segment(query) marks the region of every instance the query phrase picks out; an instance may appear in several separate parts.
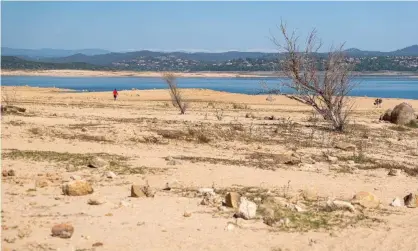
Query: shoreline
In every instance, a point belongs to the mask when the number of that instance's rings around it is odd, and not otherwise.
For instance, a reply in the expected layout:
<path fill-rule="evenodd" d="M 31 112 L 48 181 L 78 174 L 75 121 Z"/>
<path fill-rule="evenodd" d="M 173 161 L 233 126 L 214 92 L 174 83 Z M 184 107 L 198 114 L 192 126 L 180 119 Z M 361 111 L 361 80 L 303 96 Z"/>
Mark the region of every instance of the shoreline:
<path fill-rule="evenodd" d="M 163 72 L 146 72 L 124 71 L 103 71 L 81 70 L 1 70 L 1 76 L 34 76 L 57 77 L 133 77 L 154 78 L 158 78 L 162 77 Z M 186 72 L 177 72 L 175 76 L 182 78 L 266 78 L 285 77 L 285 75 L 281 73 L 269 72 Z M 352 74 L 355 76 L 371 76 L 399 77 L 418 78 L 418 73 L 414 72 L 399 72 L 392 71 L 388 72 L 356 72 Z"/>
<path fill-rule="evenodd" d="M 80 91 L 73 89 L 54 87 L 27 86 L 26 86 L 1 86 L 2 91 L 9 89 L 13 89 L 19 91 L 28 91 L 44 93 L 52 92 L 53 93 L 60 93 L 85 94 L 101 95 L 103 94 L 107 95 L 110 91 Z M 287 99 L 284 94 L 274 94 L 260 93 L 256 94 L 238 93 L 214 90 L 210 89 L 198 88 L 184 88 L 183 91 L 187 93 L 213 94 L 227 95 L 233 97 L 240 97 L 244 96 L 249 97 L 261 97 L 264 99 L 271 95 L 275 99 Z M 132 90 L 128 89 L 121 89 L 118 93 L 136 93 L 139 91 L 142 93 L 159 93 L 163 92 L 168 94 L 168 89 L 143 89 L 145 90 L 137 89 Z M 355 100 L 373 100 L 381 97 L 367 96 L 347 96 L 347 98 Z M 382 98 L 385 100 L 406 100 L 416 102 L 418 99 L 408 98 L 390 97 L 388 98 Z"/>

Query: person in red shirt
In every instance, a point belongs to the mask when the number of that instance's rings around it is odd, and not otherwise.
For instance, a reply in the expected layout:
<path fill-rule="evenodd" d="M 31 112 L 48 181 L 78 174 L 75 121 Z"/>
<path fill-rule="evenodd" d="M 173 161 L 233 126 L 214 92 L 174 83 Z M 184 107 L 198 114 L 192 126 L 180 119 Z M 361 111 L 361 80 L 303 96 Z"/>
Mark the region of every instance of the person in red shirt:
<path fill-rule="evenodd" d="M 116 100 L 117 99 L 118 93 L 116 89 L 115 88 L 113 92 L 114 100 Z"/>

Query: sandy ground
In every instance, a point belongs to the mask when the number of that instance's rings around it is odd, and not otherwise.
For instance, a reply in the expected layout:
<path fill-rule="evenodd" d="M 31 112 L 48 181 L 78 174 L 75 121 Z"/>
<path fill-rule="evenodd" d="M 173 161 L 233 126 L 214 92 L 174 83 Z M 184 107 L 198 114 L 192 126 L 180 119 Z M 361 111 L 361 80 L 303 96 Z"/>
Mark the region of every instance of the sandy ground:
<path fill-rule="evenodd" d="M 100 71 L 78 70 L 1 70 L 1 76 L 43 76 L 66 77 L 162 77 L 162 72 L 148 72 L 126 71 Z M 260 77 L 260 78 L 267 77 L 284 77 L 284 74 L 271 72 L 250 72 L 246 73 L 240 72 L 196 72 L 188 73 L 180 72 L 175 74 L 179 77 L 189 78 L 222 78 L 245 77 L 253 77 L 251 78 Z M 402 76 L 415 78 L 418 77 L 417 73 L 413 72 L 368 72 L 366 73 L 355 73 L 355 75 L 364 76 Z"/>
<path fill-rule="evenodd" d="M 164 90 L 136 91 L 121 91 L 118 101 L 114 101 L 111 93 L 70 93 L 55 89 L 20 87 L 2 87 L 2 95 L 6 94 L 10 103 L 27 109 L 25 113 L 2 115 L 2 170 L 15 170 L 15 176 L 2 177 L 1 197 L 2 201 L 2 250 L 293 250 L 403 250 L 407 251 L 418 250 L 418 208 L 392 207 L 388 204 L 396 197 L 402 198 L 409 193 L 418 191 L 418 129 L 394 126 L 377 120 L 383 111 L 405 101 L 418 109 L 418 100 L 384 99 L 381 108 L 375 108 L 371 98 L 355 98 L 356 106 L 347 132 L 342 134 L 329 131 L 321 119 L 317 120 L 309 108 L 286 98 L 275 96 L 273 101 L 267 101 L 265 96 L 252 96 L 203 90 L 183 90 L 183 96 L 189 103 L 189 108 L 185 115 L 180 115 L 177 109 L 171 105 L 169 94 Z M 255 220 L 234 219 L 234 210 L 216 205 L 201 205 L 202 195 L 195 190 L 212 187 L 222 199 L 228 191 L 236 190 L 259 204 L 272 196 L 287 198 L 292 203 L 298 203 L 309 212 L 295 212 L 280 208 L 275 217 L 284 212 L 290 220 L 290 226 L 269 226 L 263 222 L 263 213 L 259 211 Z M 324 212 L 321 205 L 330 197 L 348 201 L 359 191 L 373 192 L 381 201 L 378 209 L 364 208 L 353 212 Z M 74 174 L 93 184 L 94 193 L 83 196 L 67 196 L 62 194 L 61 184 L 70 180 Z M 157 192 L 154 198 L 129 198 L 131 184 L 143 185 L 147 183 Z M 51 227 L 60 223 L 70 223 L 75 229 L 70 240 L 51 236 Z M 110 162 L 105 167 L 89 168 L 84 160 L 98 155 Z M 318 192 L 319 200 L 310 204 L 298 195 L 303 188 Z M 356 145 L 356 151 L 344 151 L 334 147 L 341 142 Z M 298 157 L 299 162 L 284 163 L 276 156 L 289 155 Z M 388 176 L 389 168 L 403 169 L 399 176 Z M 105 202 L 99 205 L 87 204 L 92 197 Z M 111 179 L 104 176 L 110 169 L 118 176 Z M 46 181 L 46 187 L 35 186 L 40 181 Z M 338 157 L 337 161 L 330 163 L 328 156 Z M 163 190 L 168 182 L 172 190 Z M 273 114 L 276 120 L 265 120 Z M 92 247 L 99 241 L 103 246 Z"/>

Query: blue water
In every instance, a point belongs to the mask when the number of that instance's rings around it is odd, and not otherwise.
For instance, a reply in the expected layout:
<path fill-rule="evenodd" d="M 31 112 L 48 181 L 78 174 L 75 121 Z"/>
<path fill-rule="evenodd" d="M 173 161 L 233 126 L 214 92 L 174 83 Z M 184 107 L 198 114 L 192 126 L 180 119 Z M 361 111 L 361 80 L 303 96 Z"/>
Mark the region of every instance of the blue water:
<path fill-rule="evenodd" d="M 5 86 L 22 86 L 24 85 L 42 87 L 53 87 L 71 89 L 78 91 L 86 90 L 91 91 L 110 91 L 114 89 L 123 90 L 130 90 L 134 88 L 141 90 L 154 89 L 164 89 L 168 86 L 159 78 L 129 77 L 47 77 L 39 76 L 3 76 L 0 83 Z M 361 77 L 353 79 L 357 84 L 350 94 L 352 96 L 362 96 L 388 98 L 418 99 L 418 78 L 398 77 Z M 196 88 L 209 89 L 234 93 L 257 94 L 264 90 L 259 83 L 264 80 L 270 88 L 276 88 L 280 87 L 280 82 L 288 80 L 284 78 L 268 78 L 264 79 L 256 78 L 178 78 L 178 86 L 181 88 Z M 282 93 L 290 93 L 291 89 L 281 87 Z"/>

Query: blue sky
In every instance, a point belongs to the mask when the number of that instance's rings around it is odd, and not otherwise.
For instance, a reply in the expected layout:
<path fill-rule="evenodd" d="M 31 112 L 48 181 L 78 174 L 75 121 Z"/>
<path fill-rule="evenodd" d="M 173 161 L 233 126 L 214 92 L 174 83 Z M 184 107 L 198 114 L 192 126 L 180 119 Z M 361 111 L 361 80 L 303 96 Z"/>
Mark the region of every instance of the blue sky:
<path fill-rule="evenodd" d="M 42 48 L 69 49 L 99 48 L 114 51 L 138 50 L 145 49 L 171 51 L 179 50 L 200 51 L 226 51 L 231 50 L 254 51 L 269 51 L 277 50 L 269 39 L 270 31 L 279 36 L 276 25 L 280 23 L 281 18 L 287 22 L 289 28 L 296 29 L 300 35 L 304 36 L 313 28 L 317 28 L 326 50 L 333 44 L 346 43 L 345 48 L 355 47 L 365 50 L 391 51 L 418 43 L 418 2 L 7 2 L 1 1 L 1 8 L 2 47 L 37 49 Z"/>

